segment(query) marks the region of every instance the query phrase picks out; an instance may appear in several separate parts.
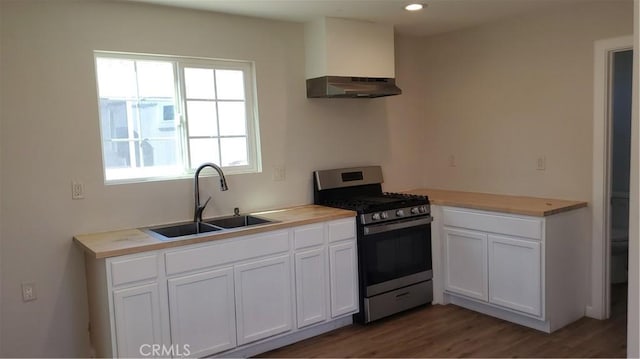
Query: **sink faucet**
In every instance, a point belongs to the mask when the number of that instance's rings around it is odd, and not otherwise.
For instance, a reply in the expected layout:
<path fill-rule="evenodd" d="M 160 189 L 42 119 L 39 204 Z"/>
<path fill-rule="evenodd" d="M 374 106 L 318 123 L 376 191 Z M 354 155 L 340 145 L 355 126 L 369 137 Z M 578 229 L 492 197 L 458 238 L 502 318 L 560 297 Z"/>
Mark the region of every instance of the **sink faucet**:
<path fill-rule="evenodd" d="M 195 172 L 195 186 L 194 184 L 195 199 L 194 222 L 202 222 L 202 215 L 205 208 L 211 199 L 211 197 L 208 198 L 203 205 L 200 204 L 199 185 L 199 176 L 201 171 L 206 167 L 210 167 L 217 171 L 220 177 L 220 187 L 221 191 L 227 191 L 228 188 L 224 174 L 221 168 L 215 164 L 211 163 L 204 163 L 197 168 Z"/>

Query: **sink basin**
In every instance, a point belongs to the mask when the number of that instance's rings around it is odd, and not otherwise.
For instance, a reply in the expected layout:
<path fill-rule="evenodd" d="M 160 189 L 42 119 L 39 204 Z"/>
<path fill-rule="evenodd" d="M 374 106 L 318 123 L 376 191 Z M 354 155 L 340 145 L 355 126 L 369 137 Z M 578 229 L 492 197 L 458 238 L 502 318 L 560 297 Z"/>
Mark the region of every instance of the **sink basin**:
<path fill-rule="evenodd" d="M 243 215 L 241 216 L 234 216 L 221 218 L 217 218 L 203 221 L 207 224 L 209 224 L 226 229 L 245 227 L 263 224 L 271 223 L 272 221 L 258 217 L 253 216 L 249 215 Z"/>
<path fill-rule="evenodd" d="M 205 223 L 200 223 L 190 222 L 192 223 L 181 224 L 162 227 L 148 229 L 152 232 L 168 238 L 173 238 L 204 233 L 218 231 L 222 229 Z"/>
<path fill-rule="evenodd" d="M 247 215 L 241 216 L 233 216 L 209 219 L 199 223 L 191 222 L 176 224 L 145 229 L 146 232 L 161 240 L 175 239 L 181 237 L 193 236 L 211 232 L 229 230 L 237 228 L 244 228 L 257 225 L 271 223 L 272 221 L 258 217 Z"/>

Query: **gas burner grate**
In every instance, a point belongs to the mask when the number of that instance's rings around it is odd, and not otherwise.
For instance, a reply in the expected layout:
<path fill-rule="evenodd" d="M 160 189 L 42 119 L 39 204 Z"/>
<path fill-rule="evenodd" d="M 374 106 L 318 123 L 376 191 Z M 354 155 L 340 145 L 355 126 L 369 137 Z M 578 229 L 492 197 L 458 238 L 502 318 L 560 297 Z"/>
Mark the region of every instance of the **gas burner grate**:
<path fill-rule="evenodd" d="M 325 200 L 318 203 L 327 206 L 334 207 L 358 211 L 360 213 L 368 213 L 376 211 L 381 211 L 414 206 L 429 204 L 428 197 L 423 196 L 399 193 L 380 193 L 378 194 L 370 194 L 366 196 L 358 196 L 349 198 Z"/>
<path fill-rule="evenodd" d="M 403 193 L 389 192 L 384 192 L 383 191 L 382 196 L 390 198 L 399 199 L 410 199 L 423 200 L 428 201 L 428 197 L 426 196 Z"/>

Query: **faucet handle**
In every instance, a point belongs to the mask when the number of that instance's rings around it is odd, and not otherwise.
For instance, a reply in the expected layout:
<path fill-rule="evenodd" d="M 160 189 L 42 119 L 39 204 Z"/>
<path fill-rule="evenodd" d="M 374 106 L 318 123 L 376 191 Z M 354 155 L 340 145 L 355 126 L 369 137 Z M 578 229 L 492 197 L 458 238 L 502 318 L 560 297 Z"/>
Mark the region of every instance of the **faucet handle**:
<path fill-rule="evenodd" d="M 202 221 L 202 215 L 204 211 L 204 210 L 211 199 L 211 196 L 209 196 L 209 197 L 205 202 L 203 205 L 198 206 L 195 208 L 194 217 L 194 222 L 198 222 Z"/>
<path fill-rule="evenodd" d="M 212 198 L 210 195 L 208 198 L 202 206 L 201 207 L 203 211 L 204 209 L 204 207 L 205 209 L 208 203 L 209 203 Z"/>

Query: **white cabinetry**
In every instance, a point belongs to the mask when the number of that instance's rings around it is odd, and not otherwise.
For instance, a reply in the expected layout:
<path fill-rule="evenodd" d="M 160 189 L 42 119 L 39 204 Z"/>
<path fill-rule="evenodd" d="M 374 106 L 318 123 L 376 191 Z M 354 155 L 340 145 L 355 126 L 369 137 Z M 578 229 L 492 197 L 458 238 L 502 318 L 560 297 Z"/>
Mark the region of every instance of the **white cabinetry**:
<path fill-rule="evenodd" d="M 156 252 L 112 258 L 96 266 L 96 262 L 87 262 L 88 278 L 96 276 L 100 279 L 87 284 L 89 289 L 98 289 L 98 293 L 89 293 L 90 302 L 98 297 L 102 304 L 97 308 L 91 308 L 92 316 L 110 317 L 112 325 L 108 326 L 103 323 L 91 326 L 91 334 L 99 333 L 108 335 L 116 340 L 105 343 L 99 343 L 95 345 L 110 356 L 129 357 L 139 357 L 146 353 L 150 353 L 152 344 L 158 345 L 169 344 L 170 340 L 168 329 L 169 322 L 168 317 L 166 287 L 159 279 L 160 268 L 162 263 Z"/>
<path fill-rule="evenodd" d="M 233 268 L 228 267 L 220 269 L 168 279 L 169 309 L 170 313 L 172 342 L 181 345 L 177 343 L 188 344 L 191 356 L 200 357 L 236 347 L 236 316 L 235 318 Z"/>
<path fill-rule="evenodd" d="M 161 314 L 158 285 L 154 283 L 123 289 L 113 290 L 113 302 L 116 331 L 116 338 L 118 345 L 116 354 L 120 357 L 141 357 L 141 346 L 162 342 L 162 327 Z"/>
<path fill-rule="evenodd" d="M 446 263 L 445 280 L 445 289 L 451 292 L 486 301 L 488 297 L 487 254 L 487 234 L 480 232 L 456 229 L 446 228 L 443 230 L 444 236 L 444 263 Z"/>
<path fill-rule="evenodd" d="M 357 279 L 356 246 L 355 241 L 346 241 L 346 242 L 330 246 L 329 251 L 331 294 L 331 316 L 335 317 L 356 311 L 358 307 L 358 284 Z"/>
<path fill-rule="evenodd" d="M 238 328 L 238 344 L 242 345 L 287 331 L 292 330 L 291 279 L 290 258 L 288 254 L 281 256 L 252 262 L 235 267 L 235 282 L 236 308 Z"/>
<path fill-rule="evenodd" d="M 446 208 L 443 211 L 444 254 L 445 274 L 444 286 L 446 291 L 517 311 L 543 319 L 542 306 L 541 250 L 543 221 L 541 218 L 501 215 L 494 213 Z"/>
<path fill-rule="evenodd" d="M 295 275 L 297 322 L 297 327 L 302 328 L 316 323 L 323 322 L 327 319 L 328 295 L 328 265 L 325 228 L 325 224 L 313 224 L 294 229 L 295 263 Z"/>
<path fill-rule="evenodd" d="M 585 311 L 587 257 L 584 249 L 588 242 L 581 230 L 586 216 L 584 209 L 566 212 L 546 217 L 535 217 L 459 208 L 432 206 L 433 214 L 442 218 L 434 232 L 440 235 L 434 248 L 442 248 L 443 258 L 441 272 L 444 294 L 444 303 L 452 303 L 547 332 L 551 332 L 583 316 Z"/>
<path fill-rule="evenodd" d="M 292 281 L 289 232 L 285 230 L 256 234 L 171 249 L 164 252 L 168 279 L 169 309 L 171 321 L 172 344 L 178 347 L 188 344 L 192 356 L 205 356 L 214 354 L 285 332 L 292 329 Z"/>
<path fill-rule="evenodd" d="M 446 268 L 444 284 L 447 291 L 502 306 L 536 316 L 541 316 L 542 299 L 541 264 L 541 245 L 539 241 L 520 239 L 513 237 L 496 235 L 475 231 L 456 229 L 445 227 L 443 231 L 444 235 L 444 252 Z"/>
<path fill-rule="evenodd" d="M 201 357 L 219 354 L 238 356 L 250 356 L 350 324 L 352 314 L 358 311 L 358 293 L 355 218 L 348 218 L 301 226 L 142 253 L 102 259 L 86 257 L 91 321 L 91 341 L 98 357 L 128 357 L 155 356 L 152 349 L 158 347 L 162 356 L 188 356 Z"/>
<path fill-rule="evenodd" d="M 488 240 L 489 286 L 489 302 L 536 316 L 542 316 L 541 246 L 540 242 L 513 238 L 505 236 L 489 235 Z"/>
<path fill-rule="evenodd" d="M 329 255 L 331 295 L 331 317 L 337 317 L 349 313 L 357 312 L 359 306 L 358 297 L 358 278 L 357 251 L 355 233 L 355 227 L 350 220 L 344 220 L 334 222 L 329 224 Z"/>
<path fill-rule="evenodd" d="M 296 292 L 297 316 L 297 326 L 300 328 L 326 320 L 327 307 L 326 284 L 327 280 L 326 271 L 326 248 L 319 248 L 300 252 L 295 254 Z"/>

